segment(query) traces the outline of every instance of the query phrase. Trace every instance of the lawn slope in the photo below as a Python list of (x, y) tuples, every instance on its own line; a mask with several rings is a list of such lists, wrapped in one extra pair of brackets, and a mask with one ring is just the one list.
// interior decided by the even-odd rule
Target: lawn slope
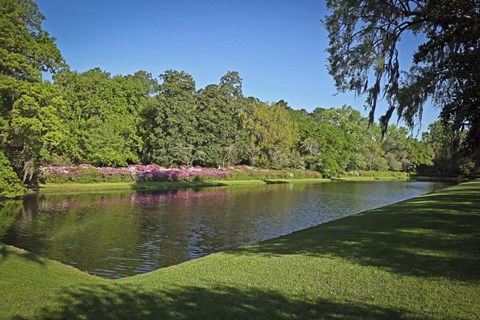
[(0, 247), (0, 319), (282, 319), (479, 319), (480, 308), (480, 181), (473, 181), (408, 201), (345, 218), (255, 245), (213, 255), (139, 276), (114, 281), (97, 278), (63, 265), (8, 246)]

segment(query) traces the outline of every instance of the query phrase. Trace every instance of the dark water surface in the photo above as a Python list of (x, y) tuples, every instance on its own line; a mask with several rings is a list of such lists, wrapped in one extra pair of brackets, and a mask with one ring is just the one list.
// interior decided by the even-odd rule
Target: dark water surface
[(140, 191), (104, 192), (73, 194), (41, 194), (26, 197), (22, 205), (1, 207), (5, 212), (0, 212), (0, 241), (22, 248), (76, 267), (81, 270), (107, 278), (119, 278), (140, 274), (200, 257), (223, 249), (256, 242), (286, 234), (369, 209), (382, 206), (431, 192), (446, 185), (436, 182), (341, 182), (320, 184), (284, 184), (260, 186), (189, 189), (170, 191)]

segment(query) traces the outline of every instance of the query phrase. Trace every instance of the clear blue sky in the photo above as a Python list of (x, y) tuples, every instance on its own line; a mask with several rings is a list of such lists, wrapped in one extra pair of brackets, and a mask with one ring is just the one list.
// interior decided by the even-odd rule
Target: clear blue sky
[[(37, 0), (40, 10), (46, 17), (43, 28), (57, 38), (57, 44), (67, 62), (73, 70), (82, 71), (97, 67), (114, 74), (130, 74), (142, 69), (157, 76), (169, 69), (182, 70), (192, 75), (196, 82), (197, 89), (219, 81), (220, 77), (228, 71), (238, 71), (243, 79), (244, 95), (256, 97), (264, 101), (277, 101), (283, 99), (296, 109), (304, 108), (310, 111), (317, 107), (338, 107), (346, 104), (354, 107), (366, 115), (364, 108), (364, 97), (354, 98), (353, 94), (336, 94), (333, 80), (326, 69), (328, 38), (321, 21), (327, 12), (323, 0), (99, 0)], [(427, 108), (421, 130), (437, 117), (437, 113)], [(411, 58), (406, 55), (402, 62), (408, 64)], [(414, 44), (406, 42), (404, 46), (409, 49)], [(384, 110), (380, 110), (376, 114), (377, 119)]]

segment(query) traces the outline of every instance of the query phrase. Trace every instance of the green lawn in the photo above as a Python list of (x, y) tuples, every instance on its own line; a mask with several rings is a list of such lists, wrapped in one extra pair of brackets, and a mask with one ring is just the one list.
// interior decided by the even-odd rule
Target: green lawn
[(75, 269), (8, 246), (0, 246), (0, 319), (281, 319), (480, 319), (480, 181), (477, 180), (404, 202), (349, 217), (255, 245), (213, 255), (142, 275), (120, 280), (106, 280), (85, 274)]
[(329, 179), (313, 178), (308, 179), (275, 179), (253, 180), (240, 180), (202, 181), (186, 182), (182, 181), (174, 182), (145, 182), (141, 183), (137, 182), (119, 182), (79, 183), (49, 184), (43, 184), (38, 187), (41, 192), (78, 192), (91, 191), (114, 190), (124, 190), (128, 189), (139, 190), (162, 190), (195, 187), (229, 186), (240, 185), (259, 185), (285, 183), (318, 183), (329, 182)]
[(336, 180), (349, 181), (404, 181), (412, 179), (410, 173), (402, 172), (379, 171), (360, 171), (357, 176), (353, 175), (346, 174), (341, 176)]

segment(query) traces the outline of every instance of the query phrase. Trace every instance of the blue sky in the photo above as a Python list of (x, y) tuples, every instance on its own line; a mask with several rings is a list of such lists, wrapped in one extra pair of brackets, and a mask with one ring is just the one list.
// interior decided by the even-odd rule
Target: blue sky
[[(320, 20), (327, 14), (323, 0), (140, 0), (133, 1), (120, 0), (37, 0), (40, 10), (46, 17), (43, 28), (57, 38), (57, 44), (67, 62), (73, 70), (82, 71), (97, 67), (114, 74), (128, 74), (142, 69), (157, 77), (168, 69), (182, 70), (192, 75), (196, 82), (197, 89), (218, 81), (228, 71), (238, 71), (243, 79), (244, 95), (256, 97), (264, 101), (277, 101), (283, 99), (296, 109), (304, 108), (310, 111), (317, 107), (338, 107), (346, 104), (354, 107), (366, 115), (363, 97), (355, 98), (353, 94), (337, 94), (332, 79), (326, 68), (328, 38)], [(437, 113), (426, 107), (422, 130), (426, 130), (427, 124), (436, 119)], [(407, 51), (415, 44), (411, 39), (402, 44)], [(411, 58), (407, 54), (401, 62), (408, 64)], [(377, 119), (384, 110), (380, 109), (376, 115)]]

